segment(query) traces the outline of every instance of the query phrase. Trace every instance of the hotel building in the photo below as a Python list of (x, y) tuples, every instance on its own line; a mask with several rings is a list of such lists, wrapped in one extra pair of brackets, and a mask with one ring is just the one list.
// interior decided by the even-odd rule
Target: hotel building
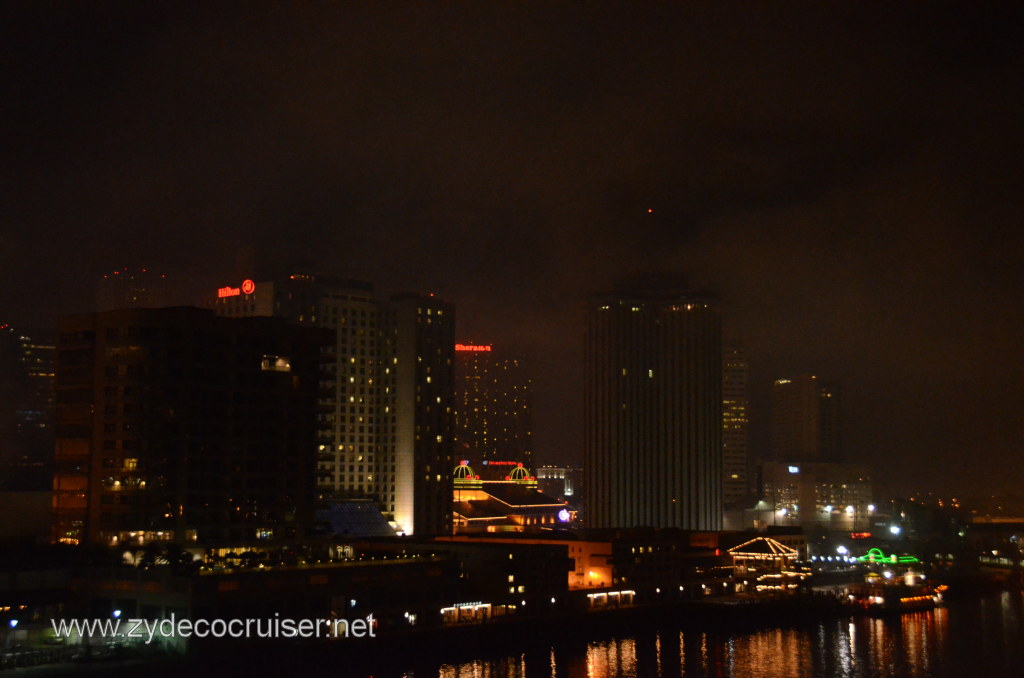
[(715, 304), (707, 299), (678, 294), (603, 294), (590, 297), (585, 350), (585, 451), (586, 519), (588, 527), (675, 527), (692, 530), (720, 530), (722, 526), (722, 365), (721, 320)]
[(530, 399), (531, 383), (524, 373), (524, 369), (519, 358), (504, 354), (492, 344), (471, 344), (455, 344), (455, 438), (457, 454), (485, 468), (495, 461), (509, 461), (521, 463), (528, 469), (533, 469), (533, 454)]
[(276, 316), (298, 325), (330, 329), (335, 339), (325, 359), (327, 374), (320, 384), (316, 480), (320, 500), (372, 499), (400, 534), (449, 534), (451, 527), (451, 473), (455, 460), (452, 427), (453, 386), (454, 306), (435, 297), (407, 294), (379, 300), (370, 283), (322, 275), (294, 274), (256, 283), (250, 279), (222, 287), (205, 304), (223, 317)]

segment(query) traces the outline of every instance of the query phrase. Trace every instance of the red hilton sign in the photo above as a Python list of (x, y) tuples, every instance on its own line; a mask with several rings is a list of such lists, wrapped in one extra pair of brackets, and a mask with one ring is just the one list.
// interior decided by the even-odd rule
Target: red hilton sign
[(240, 287), (230, 287), (230, 286), (219, 288), (217, 292), (218, 299), (227, 297), (238, 296), (242, 294), (249, 295), (253, 293), (255, 289), (255, 284), (251, 279), (247, 279), (242, 282)]

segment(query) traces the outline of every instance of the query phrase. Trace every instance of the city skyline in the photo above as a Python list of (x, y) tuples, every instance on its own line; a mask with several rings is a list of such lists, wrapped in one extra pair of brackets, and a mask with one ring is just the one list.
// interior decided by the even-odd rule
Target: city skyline
[(7, 26), (18, 26), (4, 78), (16, 89), (9, 112), (13, 139), (3, 171), (12, 196), (4, 211), (0, 274), (0, 324), (51, 327), (57, 315), (88, 310), (99, 276), (126, 267), (156, 269), (197, 296), (205, 289), (298, 266), (377, 282), (383, 292), (432, 291), (459, 308), (459, 335), (491, 338), (522, 353), (544, 378), (535, 380), (535, 446), (540, 463), (581, 460), (583, 300), (639, 270), (670, 270), (721, 293), (728, 330), (743, 342), (750, 367), (750, 446), (754, 456), (767, 452), (770, 383), (788, 374), (816, 373), (843, 385), (844, 450), (883, 470), (875, 478), (881, 493), (1009, 491), (1021, 485), (1021, 316), (1023, 234), (1016, 228), (1022, 167), (1008, 150), (1020, 136), (1022, 62), (1014, 35), (1019, 9), (889, 8), (885, 18), (836, 7), (675, 7), (657, 14), (617, 9), (483, 7), (362, 9), (204, 8), (191, 15), (114, 5), (101, 9), (21, 6)]

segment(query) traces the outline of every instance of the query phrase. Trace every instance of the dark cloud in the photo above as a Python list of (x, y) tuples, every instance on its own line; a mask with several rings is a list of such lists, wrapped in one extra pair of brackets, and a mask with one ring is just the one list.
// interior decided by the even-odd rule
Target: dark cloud
[(847, 450), (892, 471), (894, 489), (981, 487), (995, 476), (1019, 485), (1022, 394), (1019, 303), (1024, 242), (1017, 227), (1021, 210), (1021, 10), (1015, 5), (902, 7), (818, 4), (642, 6), (598, 3), (531, 5), (493, 3), (292, 5), (23, 4), (5, 6), (5, 159), (0, 174), (10, 197), (0, 205), (0, 309), (13, 319), (35, 324), (89, 305), (94, 281), (103, 271), (124, 265), (160, 267), (192, 294), (253, 270), (268, 272), (297, 265), (373, 280), (386, 290), (427, 289), (457, 301), (461, 335), (515, 345), (532, 357), (537, 376), (540, 459), (578, 459), (583, 299), (640, 270), (673, 270), (722, 293), (732, 331), (749, 347), (756, 387), (755, 444), (764, 447), (766, 385), (778, 374), (812, 370), (843, 384)]

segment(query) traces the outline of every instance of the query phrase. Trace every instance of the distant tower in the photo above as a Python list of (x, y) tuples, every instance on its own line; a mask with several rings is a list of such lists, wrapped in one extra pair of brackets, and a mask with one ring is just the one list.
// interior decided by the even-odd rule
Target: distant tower
[(531, 384), (519, 359), (505, 354), (491, 344), (455, 344), (455, 435), (456, 449), (459, 455), (486, 465), (493, 461), (515, 461), (534, 471), (533, 460), (530, 396)]
[(168, 306), (173, 303), (170, 297), (166, 276), (146, 268), (136, 269), (124, 268), (104, 275), (97, 283), (96, 292), (96, 311), (105, 311), (129, 308), (156, 308)]
[(748, 377), (748, 364), (742, 349), (733, 347), (723, 348), (723, 385), (722, 389), (723, 401), (723, 489), (725, 506), (734, 507), (749, 493), (748, 472), (749, 465), (748, 452), (748, 426), (749, 422), (747, 381)]
[(0, 489), (50, 488), (53, 479), (49, 477), (52, 468), (54, 444), (54, 344), (52, 330), (16, 329), (5, 323), (0, 328)]
[(775, 381), (772, 390), (772, 456), (777, 461), (841, 461), (841, 451), (839, 405), (839, 393), (837, 387), (823, 384), (813, 375), (801, 375), (793, 378), (780, 378)]
[(626, 294), (593, 295), (589, 301), (585, 356), (585, 477), (588, 525), (594, 527), (675, 527), (694, 530), (720, 530), (722, 526), (722, 367), (721, 320), (716, 304), (705, 298), (675, 293), (657, 294)]

